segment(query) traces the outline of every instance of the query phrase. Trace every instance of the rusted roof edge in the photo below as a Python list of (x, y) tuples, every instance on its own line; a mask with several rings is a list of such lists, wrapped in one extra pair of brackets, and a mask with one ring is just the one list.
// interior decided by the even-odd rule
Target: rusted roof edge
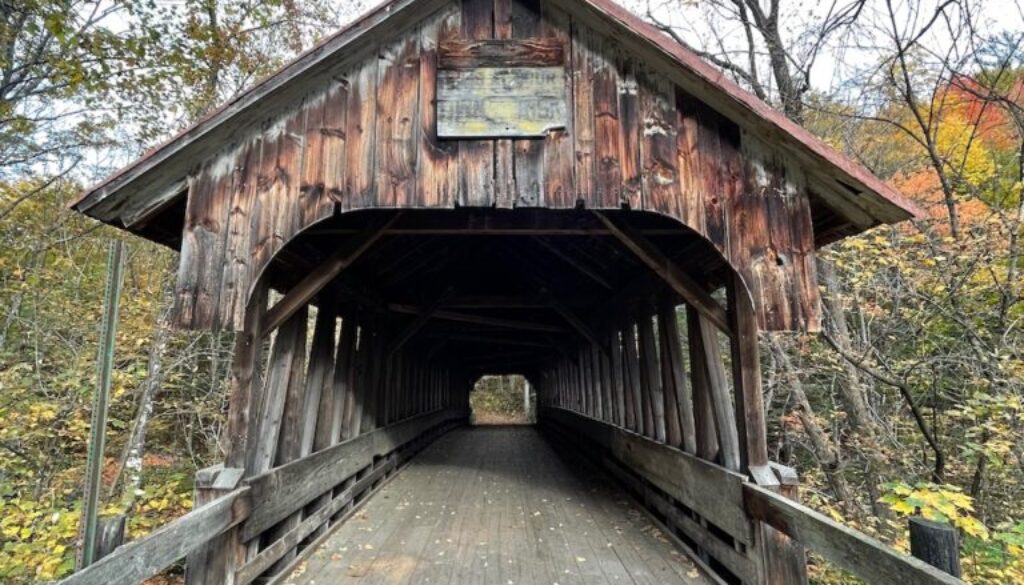
[[(671, 39), (656, 27), (611, 0), (573, 0), (619, 25), (641, 40), (653, 45), (657, 50), (742, 108), (792, 138), (795, 144), (855, 183), (860, 183), (870, 194), (875, 194), (905, 214), (904, 219), (925, 216), (922, 209), (858, 163), (836, 151), (805, 129), (746, 90), (692, 52)], [(68, 207), (86, 213), (90, 208), (180, 151), (233, 116), (238, 115), (266, 95), (283, 86), (316, 64), (321, 63), (373, 28), (386, 22), (395, 13), (439, 0), (388, 0), (328, 37), (249, 89), (240, 93), (189, 127), (163, 143), (151, 149), (143, 156), (80, 194)], [(99, 218), (109, 222), (111, 218)]]

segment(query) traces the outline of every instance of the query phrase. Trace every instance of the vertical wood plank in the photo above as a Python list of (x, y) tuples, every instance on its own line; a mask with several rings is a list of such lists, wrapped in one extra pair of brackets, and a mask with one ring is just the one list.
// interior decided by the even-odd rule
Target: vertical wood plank
[(651, 313), (645, 309), (640, 312), (638, 326), (640, 337), (641, 377), (650, 415), (649, 419), (654, 428), (649, 430), (650, 436), (663, 444), (666, 440), (665, 404), (658, 362), (658, 351), (653, 326), (653, 319)]
[(419, 52), (419, 29), (408, 35), (400, 36), (398, 40), (382, 47), (378, 61), (378, 75), (376, 135), (378, 158), (376, 173), (377, 207), (407, 207), (415, 204), (417, 143), (415, 139), (418, 126), (420, 57)]
[(627, 374), (627, 384), (632, 404), (633, 420), (632, 430), (644, 435), (648, 435), (652, 431), (650, 419), (648, 414), (649, 410), (642, 387), (640, 370), (641, 366), (638, 354), (637, 340), (635, 326), (631, 320), (627, 320), (623, 332), (623, 339), (624, 351)]
[(341, 203), (343, 197), (345, 176), (347, 117), (349, 109), (348, 101), (349, 81), (345, 78), (331, 80), (325, 92), (316, 98), (307, 108), (307, 116), (304, 147), (306, 152), (304, 157), (299, 199), (303, 226), (307, 226), (331, 216), (336, 205)]
[(705, 185), (703, 174), (705, 167), (699, 142), (700, 128), (698, 116), (698, 101), (693, 97), (676, 86), (675, 95), (677, 118), (677, 172), (680, 185), (680, 220), (701, 234), (707, 234), (704, 213)]
[(369, 58), (349, 75), (350, 85), (346, 126), (345, 188), (341, 207), (343, 211), (371, 206), (375, 200), (376, 141), (377, 81), (378, 65), (375, 58)]
[[(499, 208), (510, 208), (514, 206), (516, 194), (515, 189), (513, 140), (508, 139), (500, 139), (495, 141), (495, 160), (494, 164), (495, 182), (495, 205)], [(494, 39), (513, 39), (513, 0), (494, 0)]]
[(657, 319), (659, 340), (661, 384), (663, 389), (666, 443), (677, 448), (682, 445), (682, 435), (677, 380), (674, 369), (678, 364), (677, 356), (673, 355), (673, 347), (678, 348), (678, 338), (674, 346), (670, 338), (675, 319), (674, 307), (662, 301), (658, 307)]
[(673, 88), (669, 82), (656, 72), (648, 68), (643, 68), (639, 86), (642, 130), (642, 141), (641, 150), (643, 158), (641, 167), (644, 208), (676, 217), (680, 216), (680, 194), (677, 169), (678, 159), (678, 131)]
[(300, 177), (303, 161), (305, 127), (306, 119), (304, 108), (300, 105), (296, 110), (284, 116), (283, 125), (276, 126), (280, 132), (276, 138), (278, 142), (277, 159), (274, 171), (276, 178), (271, 187), (270, 197), (273, 202), (273, 223), (272, 236), (265, 248), (267, 256), (259, 266), (264, 267), (278, 250), (302, 229), (300, 222), (300, 209), (296, 202), (299, 197)]
[(621, 76), (618, 82), (618, 103), (621, 138), (619, 159), (622, 176), (622, 190), (620, 196), (620, 203), (632, 209), (642, 209), (642, 183), (640, 169), (642, 144), (640, 139), (642, 131), (640, 117), (638, 81), (636, 75), (638, 66), (636, 60), (626, 52), (619, 51), (617, 62)]
[(711, 402), (707, 368), (699, 324), (699, 313), (687, 304), (687, 319), (688, 345), (690, 361), (693, 396), (696, 446), (696, 454), (703, 459), (714, 462), (718, 456), (719, 448), (717, 430)]
[[(570, 110), (565, 128), (550, 131), (543, 140), (544, 196), (545, 205), (560, 208), (572, 208), (576, 203), (576, 191), (574, 183), (574, 122)], [(541, 4), (541, 36), (557, 40), (571, 57), (571, 17), (555, 3), (548, 1)], [(567, 104), (574, 104), (572, 66), (571, 61), (565, 69), (564, 82), (567, 100)]]
[(627, 403), (627, 395), (623, 375), (622, 345), (619, 332), (616, 328), (612, 328), (609, 334), (609, 350), (611, 354), (611, 390), (616, 406), (616, 418), (614, 422), (619, 426), (628, 428), (632, 422)]
[(304, 457), (314, 451), (316, 440), (321, 428), (329, 428), (332, 424), (334, 395), (332, 385), (335, 360), (335, 336), (337, 321), (333, 306), (323, 305), (318, 308), (308, 366), (305, 381), (306, 386), (303, 398), (303, 411), (299, 425), (301, 439), (298, 457)]
[(583, 200), (587, 206), (599, 205), (594, 196), (595, 129), (594, 102), (594, 79), (592, 48), (595, 38), (592, 29), (582, 24), (576, 19), (572, 19), (571, 28), (571, 59), (570, 68), (572, 79), (572, 93), (574, 153), (574, 183), (577, 200)]
[[(485, 207), (494, 203), (494, 142), (490, 140), (459, 141), (459, 205)], [(461, 26), (463, 38), (473, 40), (493, 38), (493, 0), (462, 0), (462, 15)]]
[(618, 48), (609, 38), (596, 36), (592, 31), (590, 35), (594, 48), (600, 46), (600, 53), (591, 55), (591, 62), (593, 70), (593, 88), (595, 136), (594, 155), (595, 178), (593, 207), (618, 208), (622, 201), (622, 187), (623, 179), (621, 159), (622, 153), (622, 134), (619, 104), (619, 90), (620, 80), (616, 65)]
[(436, 81), (437, 67), (436, 56), (438, 41), (455, 37), (459, 32), (461, 12), (456, 9), (439, 14), (436, 18), (424, 23), (420, 33), (421, 52), (419, 82), (419, 112), (421, 144), (420, 148), (416, 191), (419, 203), (422, 207), (451, 207), (455, 205), (458, 186), (458, 142), (438, 140), (436, 129)]
[(276, 460), (286, 400), (296, 364), (301, 362), (305, 345), (307, 313), (304, 306), (279, 328), (273, 342), (266, 380), (252, 438), (248, 468), (253, 475), (263, 472), (271, 468)]
[(250, 443), (254, 440), (250, 432), (253, 425), (253, 408), (259, 408), (261, 385), (260, 367), (263, 350), (262, 337), (260, 333), (260, 321), (266, 309), (267, 301), (267, 288), (259, 285), (246, 304), (246, 310), (242, 329), (236, 333), (230, 370), (225, 456), (225, 467), (245, 468)]
[(745, 470), (752, 466), (759, 467), (768, 465), (767, 434), (762, 393), (757, 319), (752, 301), (741, 278), (733, 274), (733, 280), (728, 286), (730, 319), (735, 336), (731, 342), (733, 377), (735, 388), (737, 428), (741, 439), (741, 469)]
[[(544, 153), (544, 140), (537, 139), (513, 140), (514, 160), (513, 171), (514, 175), (515, 203), (516, 207), (531, 207), (552, 205), (544, 199), (545, 178)], [(511, 0), (512, 34), (514, 38), (527, 38), (539, 36), (541, 32), (541, 0)]]
[(198, 173), (190, 177), (175, 299), (172, 313), (181, 326), (194, 329), (209, 328), (217, 324), (225, 238), (227, 232), (234, 175), (232, 168), (235, 155), (225, 154), (200, 168)]
[(698, 315), (697, 321), (700, 333), (700, 350), (704, 361), (711, 406), (718, 431), (718, 440), (722, 455), (723, 465), (729, 469), (740, 471), (741, 457), (735, 410), (729, 389), (718, 341), (718, 329), (702, 315)]
[(251, 286), (250, 265), (251, 261), (250, 244), (251, 214), (253, 210), (257, 184), (258, 165), (263, 141), (258, 137), (246, 142), (243, 146), (234, 173), (233, 190), (231, 198), (228, 234), (224, 256), (222, 289), (220, 297), (220, 312), (225, 324), (239, 331), (243, 329), (246, 316), (246, 309)]
[(659, 318), (659, 329), (662, 333), (663, 347), (663, 353), (669, 360), (668, 364), (678, 412), (680, 439), (683, 450), (692, 454), (696, 454), (696, 436), (692, 395), (687, 383), (676, 310), (673, 300), (667, 299), (663, 302)]

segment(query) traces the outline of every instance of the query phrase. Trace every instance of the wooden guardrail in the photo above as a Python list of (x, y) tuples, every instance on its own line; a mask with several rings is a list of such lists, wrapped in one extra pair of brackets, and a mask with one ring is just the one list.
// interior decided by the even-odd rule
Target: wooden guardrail
[(106, 557), (61, 581), (58, 585), (84, 585), (137, 584), (157, 574), (175, 562), (189, 555), (233, 527), (238, 526), (244, 540), (250, 540), (319, 497), (355, 476), (361, 474), (327, 503), (306, 517), (296, 527), (262, 550), (236, 573), (236, 583), (251, 583), (290, 549), (317, 530), (354, 500), (358, 494), (364, 493), (397, 467), (400, 458), (390, 455), (424, 438), (428, 439), (466, 416), (465, 412), (455, 409), (445, 409), (412, 417), (389, 426), (377, 429), (246, 480), (242, 486), (174, 520), (146, 536), (122, 546)]
[(854, 529), (844, 526), (809, 508), (763, 488), (749, 483), (744, 485), (744, 497), (746, 508), (751, 517), (766, 523), (806, 546), (834, 564), (871, 584), (894, 585), (964, 585), (964, 581), (943, 572), (914, 557), (900, 553), (884, 544)]
[(174, 562), (184, 557), (204, 543), (246, 519), (250, 511), (249, 487), (242, 487), (180, 517), (144, 537), (124, 545), (90, 566), (60, 581), (60, 585), (101, 585), (138, 583), (156, 574)]
[[(540, 411), (540, 422), (554, 423), (558, 429), (580, 446), (601, 451), (604, 467), (648, 504), (651, 509), (745, 582), (757, 582), (756, 569), (750, 556), (756, 547), (750, 547), (746, 556), (732, 549), (718, 536), (722, 531), (739, 543), (751, 543), (750, 536), (756, 534), (753, 521), (759, 521), (779, 531), (843, 569), (873, 585), (965, 585), (962, 581), (858, 531), (842, 525), (811, 509), (770, 490), (747, 481), (745, 477), (675, 448), (576, 412), (556, 407), (546, 407)], [(718, 530), (708, 530), (708, 524), (714, 525)]]

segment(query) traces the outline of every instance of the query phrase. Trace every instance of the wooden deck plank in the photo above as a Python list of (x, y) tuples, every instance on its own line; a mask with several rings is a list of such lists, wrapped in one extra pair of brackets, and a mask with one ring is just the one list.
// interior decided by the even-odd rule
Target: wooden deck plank
[(355, 517), (338, 528), (311, 560), (283, 581), (291, 585), (397, 583), (472, 583), (495, 582), (523, 585), (549, 583), (702, 585), (712, 583), (650, 526), (650, 522), (599, 474), (571, 459), (561, 459), (537, 431), (530, 427), (478, 427), (453, 431), (423, 451), (396, 478), (375, 495)]

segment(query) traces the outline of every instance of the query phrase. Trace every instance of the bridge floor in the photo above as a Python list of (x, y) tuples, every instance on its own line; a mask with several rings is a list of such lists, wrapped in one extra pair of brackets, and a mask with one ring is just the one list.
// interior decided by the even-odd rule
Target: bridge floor
[(454, 430), (427, 448), (301, 564), (283, 583), (294, 585), (374, 583), (419, 584), (629, 584), (693, 585), (711, 583), (684, 554), (678, 551), (623, 495), (588, 468), (562, 460), (533, 427), (479, 427)]

